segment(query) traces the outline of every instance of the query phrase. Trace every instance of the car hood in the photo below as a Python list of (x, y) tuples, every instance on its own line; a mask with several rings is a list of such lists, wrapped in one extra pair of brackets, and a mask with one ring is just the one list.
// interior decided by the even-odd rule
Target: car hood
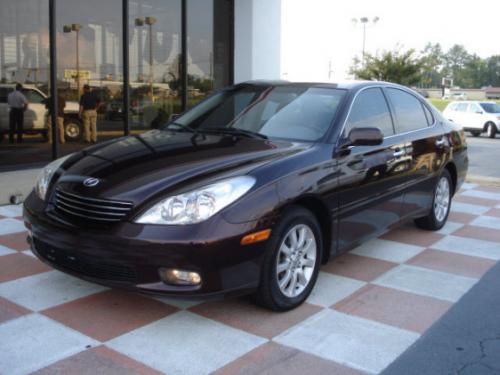
[[(244, 174), (257, 167), (275, 160), (295, 154), (309, 148), (307, 144), (284, 141), (277, 141), (222, 135), (197, 134), (155, 130), (136, 136), (124, 137), (104, 144), (91, 147), (83, 151), (81, 158), (69, 165), (56, 184), (67, 192), (90, 197), (123, 200), (138, 204), (162, 195), (169, 191), (184, 187), (188, 184), (205, 183), (205, 179)], [(89, 177), (98, 178), (99, 182), (96, 186), (86, 187), (82, 182)]]

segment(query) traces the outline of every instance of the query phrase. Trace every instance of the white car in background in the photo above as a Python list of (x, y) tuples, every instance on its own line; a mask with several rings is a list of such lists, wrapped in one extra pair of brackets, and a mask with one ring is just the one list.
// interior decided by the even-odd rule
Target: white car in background
[[(47, 98), (45, 94), (34, 86), (30, 85), (23, 85), (23, 92), (29, 103), (24, 116), (24, 124), (23, 129), (25, 134), (42, 134), (45, 138), (47, 134), (47, 123), (46, 118), (47, 111), (45, 103)], [(67, 141), (77, 141), (81, 139), (83, 131), (82, 125), (79, 119), (79, 105), (77, 102), (67, 101), (66, 104), (64, 120), (65, 128), (65, 136)], [(10, 111), (7, 102), (7, 97), (14, 89), (16, 85), (10, 84), (0, 84), (0, 143), (9, 131), (9, 115)]]
[(464, 130), (469, 132), (474, 136), (479, 136), (482, 132), (486, 132), (489, 138), (495, 138), (496, 134), (500, 132), (500, 105), (494, 102), (470, 101), (451, 102), (442, 113), (448, 119), (462, 126)]
[(441, 98), (444, 100), (467, 100), (468, 98), (466, 93), (462, 92), (456, 92), (458, 93), (446, 94)]

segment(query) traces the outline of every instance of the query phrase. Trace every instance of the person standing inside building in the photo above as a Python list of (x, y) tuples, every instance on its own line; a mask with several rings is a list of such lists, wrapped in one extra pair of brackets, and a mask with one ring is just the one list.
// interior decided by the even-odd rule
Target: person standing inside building
[[(64, 112), (66, 105), (66, 101), (63, 95), (58, 95), (57, 125), (59, 133), (59, 140), (61, 144), (65, 143), (64, 119)], [(51, 106), (51, 99), (50, 97), (46, 99), (46, 107), (49, 111), (48, 120), (47, 118), (48, 124), (48, 139), (49, 143), (52, 143), (52, 129)]]
[(99, 101), (97, 97), (94, 92), (91, 92), (89, 85), (84, 85), (84, 92), (80, 99), (80, 116), (83, 120), (85, 140), (88, 143), (97, 142), (97, 109), (99, 105)]
[(22, 144), (23, 131), (24, 117), (24, 113), (28, 107), (28, 101), (22, 93), (23, 86), (19, 82), (16, 86), (14, 91), (8, 95), (8, 105), (10, 109), (10, 113), (9, 142), (14, 144), (14, 136), (17, 131), (17, 142)]

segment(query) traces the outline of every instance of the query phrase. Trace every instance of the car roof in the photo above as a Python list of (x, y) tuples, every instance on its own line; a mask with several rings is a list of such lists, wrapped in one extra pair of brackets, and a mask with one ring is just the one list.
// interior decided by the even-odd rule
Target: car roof
[(369, 81), (355, 80), (335, 82), (295, 82), (283, 80), (254, 80), (250, 81), (246, 81), (234, 86), (245, 85), (268, 86), (295, 86), (318, 87), (334, 88), (350, 90), (356, 90), (356, 91), (365, 87), (376, 86), (400, 88), (409, 90), (409, 88), (401, 85), (387, 82), (383, 81)]
[[(0, 88), (15, 88), (16, 84), (10, 84), (0, 83)], [(38, 89), (35, 85), (29, 84), (23, 84), (23, 88), (26, 89), (34, 89), (38, 90)]]

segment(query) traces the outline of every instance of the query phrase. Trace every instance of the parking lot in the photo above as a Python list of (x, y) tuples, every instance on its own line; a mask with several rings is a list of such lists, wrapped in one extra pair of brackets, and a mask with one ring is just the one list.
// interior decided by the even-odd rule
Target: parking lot
[(490, 139), (483, 134), (479, 137), (473, 137), (468, 134), (467, 141), (469, 148), (469, 175), (476, 176), (485, 176), (489, 177), (500, 178), (500, 167), (496, 164), (500, 159), (500, 134), (494, 139)]
[(133, 294), (88, 283), (51, 269), (35, 258), (28, 249), (19, 206), (0, 206), (0, 374), (65, 374), (70, 373), (135, 374), (158, 373), (181, 374), (259, 374), (263, 373), (312, 374), (378, 374), (422, 337), (430, 327), (467, 293), (500, 258), (500, 189), (467, 184), (454, 200), (448, 224), (438, 232), (422, 231), (409, 224), (371, 241), (323, 266), (317, 285), (305, 305), (286, 313), (274, 313), (257, 307), (247, 298), (187, 301)]

